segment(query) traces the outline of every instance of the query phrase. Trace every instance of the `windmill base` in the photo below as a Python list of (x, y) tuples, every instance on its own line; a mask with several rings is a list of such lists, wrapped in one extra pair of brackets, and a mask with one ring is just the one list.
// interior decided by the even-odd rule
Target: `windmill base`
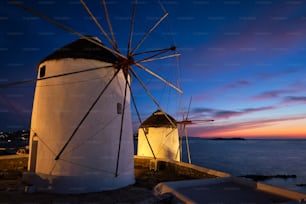
[(117, 189), (122, 188), (135, 183), (135, 179), (134, 175), (120, 175), (116, 177), (108, 177), (99, 175), (81, 176), (59, 176), (53, 175), (39, 174), (32, 172), (25, 172), (23, 175), (23, 181), (26, 185), (25, 192), (29, 193), (38, 192), (56, 193), (63, 194), (76, 194), (83, 193), (98, 192)]

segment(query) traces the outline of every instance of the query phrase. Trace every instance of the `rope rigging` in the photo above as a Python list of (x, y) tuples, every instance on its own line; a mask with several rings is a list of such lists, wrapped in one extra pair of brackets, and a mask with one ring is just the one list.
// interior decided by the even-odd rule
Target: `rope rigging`
[(114, 74), (112, 78), (110, 80), (102, 90), (96, 99), (90, 107), (89, 109), (83, 117), (71, 135), (67, 141), (59, 152), (55, 158), (55, 160), (58, 160), (68, 145), (71, 141), (73, 137), (74, 137), (78, 130), (90, 113), (91, 111), (97, 103), (101, 97), (107, 89), (111, 83), (117, 75), (119, 73), (120, 69), (118, 69)]
[(123, 128), (125, 112), (126, 101), (128, 86), (129, 82), (128, 81), (128, 74), (126, 73), (124, 73), (125, 83), (124, 95), (123, 100), (123, 110), (121, 116), (121, 122), (120, 129), (119, 140), (117, 156), (116, 167), (115, 175), (116, 177), (118, 176), (119, 162), (120, 158), (121, 144), (122, 140)]

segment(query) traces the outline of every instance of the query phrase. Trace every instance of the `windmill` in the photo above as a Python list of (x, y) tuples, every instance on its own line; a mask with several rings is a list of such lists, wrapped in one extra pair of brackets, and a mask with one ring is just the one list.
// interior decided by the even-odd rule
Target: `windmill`
[[(165, 12), (148, 30), (140, 40), (133, 46), (133, 35), (137, 4), (134, 0), (130, 26), (129, 39), (127, 45), (127, 53), (123, 54), (118, 47), (105, 0), (102, 2), (110, 35), (102, 26), (84, 0), (79, 0), (90, 17), (99, 29), (103, 37), (111, 46), (108, 46), (97, 39), (77, 32), (65, 25), (17, 1), (11, 1), (16, 5), (79, 37), (80, 39), (65, 46), (56, 51), (41, 61), (38, 67), (38, 79), (14, 83), (13, 85), (37, 81), (34, 100), (31, 127), (29, 171), (25, 178), (35, 186), (36, 190), (61, 193), (82, 193), (121, 188), (134, 183), (133, 158), (133, 144), (130, 110), (130, 98), (134, 103), (138, 117), (139, 115), (130, 85), (130, 76), (134, 77), (159, 109), (164, 112), (159, 104), (135, 70), (140, 69), (157, 78), (168, 86), (181, 93), (180, 89), (142, 64), (146, 62), (179, 56), (174, 46), (162, 49), (137, 52), (141, 45), (169, 14)], [(83, 97), (80, 92), (87, 95)], [(99, 55), (94, 54), (95, 50)], [(99, 124), (103, 124), (102, 128)]]
[[(163, 111), (157, 110), (140, 125), (138, 133), (138, 140), (137, 155), (141, 156), (152, 157), (171, 160), (180, 161), (180, 154), (178, 154), (177, 149), (179, 149), (179, 136), (178, 132), (177, 123), (175, 119), (168, 114), (166, 118)], [(167, 119), (170, 118), (171, 122)]]
[(207, 122), (212, 122), (215, 120), (211, 119), (203, 119), (193, 120), (189, 119), (190, 108), (191, 106), (192, 98), (191, 96), (189, 103), (186, 116), (184, 115), (184, 111), (182, 112), (182, 116), (183, 120), (181, 121), (176, 121), (178, 122), (176, 123), (181, 125), (182, 136), (180, 138), (180, 146), (181, 156), (182, 154), (182, 143), (183, 137), (185, 137), (186, 147), (187, 152), (188, 162), (191, 163), (191, 157), (189, 143), (188, 139), (188, 135), (186, 126), (189, 125), (197, 124)]

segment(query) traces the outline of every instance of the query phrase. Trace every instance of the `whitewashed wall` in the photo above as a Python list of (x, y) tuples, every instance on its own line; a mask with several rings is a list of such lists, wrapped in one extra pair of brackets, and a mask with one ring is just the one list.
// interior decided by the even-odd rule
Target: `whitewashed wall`
[[(130, 107), (130, 95), (129, 90), (127, 95), (119, 164), (118, 176), (116, 174), (117, 154), (119, 145), (120, 127), (122, 115), (117, 113), (117, 103), (123, 104), (125, 80), (121, 70), (117, 76), (96, 105), (62, 154), (59, 160), (54, 160), (84, 115), (115, 72), (115, 68), (106, 68), (72, 75), (37, 81), (33, 106), (31, 129), (31, 139), (35, 137), (38, 143), (37, 152), (31, 151), (28, 176), (38, 191), (48, 191), (62, 193), (77, 193), (92, 192), (120, 188), (134, 183), (133, 140)], [(39, 67), (46, 66), (46, 77), (92, 68), (108, 66), (112, 64), (90, 59), (69, 59), (51, 60), (43, 62)], [(31, 142), (30, 148), (34, 147)]]

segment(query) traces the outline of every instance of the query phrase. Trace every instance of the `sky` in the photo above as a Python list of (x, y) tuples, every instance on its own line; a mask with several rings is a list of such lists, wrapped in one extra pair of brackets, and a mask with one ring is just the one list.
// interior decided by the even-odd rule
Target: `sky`
[[(148, 68), (182, 89), (184, 93), (181, 95), (161, 81), (147, 73), (135, 68), (150, 91), (165, 111), (179, 120), (188, 115), (189, 120), (213, 119), (213, 122), (199, 123), (188, 126), (188, 135), (199, 137), (253, 137), (260, 138), (275, 137), (306, 138), (306, 1), (293, 0), (207, 1), (202, 0), (194, 1), (138, 1), (136, 9), (135, 22), (132, 42), (134, 46), (158, 19), (167, 11), (169, 15), (157, 27), (139, 48), (138, 52), (175, 46), (180, 56), (142, 64)], [(0, 84), (4, 84), (36, 78), (37, 72), (36, 68), (40, 60), (57, 49), (77, 39), (78, 37), (27, 11), (8, 1), (0, 1)], [(39, 1), (18, 1), (85, 35), (98, 36), (105, 44), (109, 45), (80, 2), (75, 0), (61, 1), (37, 0)], [(35, 83), (31, 83), (12, 87), (0, 89), (0, 130), (29, 129), (31, 114)], [(120, 52), (126, 54), (129, 37), (133, 1), (120, 2), (113, 0), (107, 2), (108, 11)], [(158, 108), (142, 88), (136, 79), (132, 79), (132, 89), (143, 120)], [(85, 1), (104, 28), (108, 30), (101, 1)], [(134, 108), (132, 106), (134, 127), (139, 126)]]

